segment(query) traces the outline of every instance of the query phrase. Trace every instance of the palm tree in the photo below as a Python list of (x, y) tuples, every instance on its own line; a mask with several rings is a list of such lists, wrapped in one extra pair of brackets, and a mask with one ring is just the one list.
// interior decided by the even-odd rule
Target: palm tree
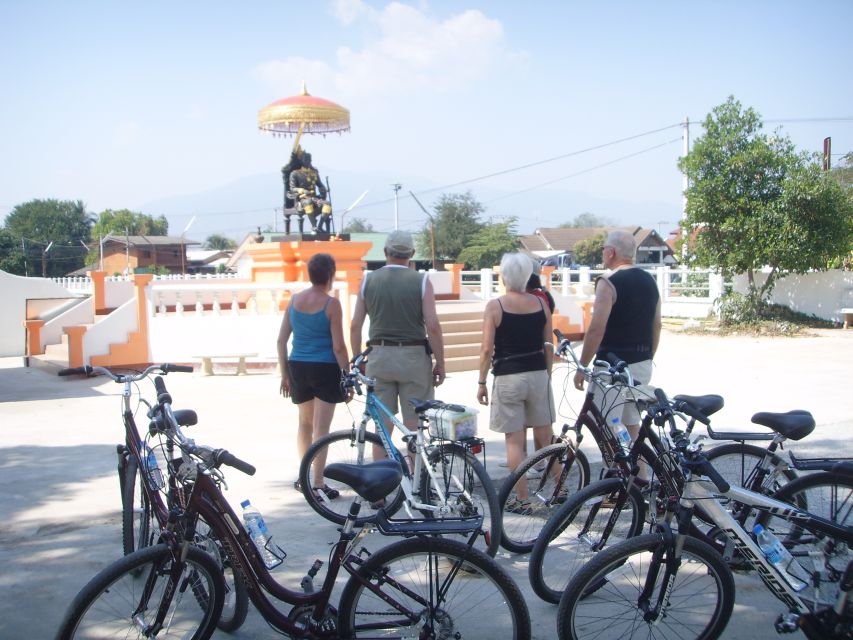
[(206, 240), (204, 244), (206, 249), (215, 250), (231, 250), (236, 248), (237, 244), (235, 241), (220, 234), (211, 234)]

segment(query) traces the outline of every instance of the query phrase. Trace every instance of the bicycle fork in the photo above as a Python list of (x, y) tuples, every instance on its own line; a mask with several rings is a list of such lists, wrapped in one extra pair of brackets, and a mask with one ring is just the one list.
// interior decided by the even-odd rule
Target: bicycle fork
[[(643, 620), (648, 623), (659, 624), (666, 616), (666, 610), (678, 570), (681, 564), (681, 553), (685, 534), (681, 533), (689, 528), (692, 519), (693, 509), (692, 502), (689, 506), (682, 501), (683, 508), (679, 515), (678, 532), (674, 533), (669, 524), (668, 518), (657, 526), (662, 538), (662, 543), (656, 547), (649, 564), (649, 569), (643, 589), (639, 595), (637, 604), (639, 610), (643, 612)], [(653, 603), (653, 596), (662, 565), (665, 569), (656, 600)]]

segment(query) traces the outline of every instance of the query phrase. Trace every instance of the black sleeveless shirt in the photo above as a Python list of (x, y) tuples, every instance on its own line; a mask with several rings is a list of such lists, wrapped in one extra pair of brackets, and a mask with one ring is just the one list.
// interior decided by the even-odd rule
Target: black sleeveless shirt
[(659, 296), (656, 280), (642, 268), (627, 268), (615, 271), (608, 278), (616, 290), (616, 301), (611, 310), (600, 347), (597, 352), (598, 358), (610, 353), (614, 354), (629, 364), (651, 359), (652, 353), (653, 325)]
[(497, 376), (530, 371), (546, 370), (543, 342), (543, 333), (546, 322), (544, 307), (537, 312), (521, 314), (507, 312), (497, 300), (502, 310), (501, 324), (496, 327), (492, 371), (493, 375)]

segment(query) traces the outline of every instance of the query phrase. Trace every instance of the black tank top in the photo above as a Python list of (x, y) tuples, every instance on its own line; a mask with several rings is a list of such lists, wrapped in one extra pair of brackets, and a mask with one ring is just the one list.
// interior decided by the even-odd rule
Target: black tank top
[(616, 290), (616, 301), (611, 310), (601, 344), (597, 352), (600, 358), (611, 352), (629, 364), (651, 359), (652, 351), (653, 325), (659, 296), (656, 280), (642, 268), (626, 268), (613, 273), (608, 278)]
[(532, 313), (518, 314), (505, 311), (499, 301), (502, 311), (500, 325), (496, 328), (492, 372), (495, 376), (532, 371), (545, 370), (546, 366), (543, 344), (543, 332), (546, 321), (544, 308), (540, 299), (540, 310)]

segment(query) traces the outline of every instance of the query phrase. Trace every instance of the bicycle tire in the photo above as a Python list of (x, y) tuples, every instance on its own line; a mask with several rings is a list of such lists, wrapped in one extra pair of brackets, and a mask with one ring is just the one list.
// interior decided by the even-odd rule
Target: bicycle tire
[[(396, 542), (375, 552), (348, 580), (341, 595), (338, 614), (340, 638), (361, 638), (362, 625), (368, 637), (378, 637), (384, 631), (391, 637), (425, 637), (426, 625), (433, 625), (433, 633), (428, 637), (487, 637), (520, 640), (531, 638), (531, 626), (528, 608), (518, 587), (509, 575), (492, 558), (456, 540), (434, 537), (417, 537)], [(446, 590), (440, 608), (430, 603), (438, 586)], [(411, 610), (413, 619), (406, 625), (404, 616), (391, 602)], [(390, 603), (372, 592), (365, 584), (376, 586)], [(432, 581), (426, 574), (428, 566), (436, 570)], [(458, 566), (456, 576), (443, 581)], [(389, 615), (387, 622), (380, 620), (383, 615)], [(421, 598), (420, 603), (412, 598), (413, 594)]]
[(602, 530), (609, 522), (617, 506), (619, 510), (615, 524), (604, 542), (605, 548), (639, 534), (644, 526), (645, 516), (645, 504), (641, 493), (635, 486), (627, 493), (622, 478), (607, 478), (590, 484), (568, 499), (547, 521), (533, 547), (528, 564), (528, 577), (533, 590), (541, 599), (554, 604), (558, 603), (567, 584), (574, 573), (601, 550), (595, 547), (602, 544)]
[[(833, 606), (837, 600), (839, 588), (839, 579), (853, 556), (844, 541), (830, 542), (828, 535), (810, 531), (799, 525), (764, 511), (756, 520), (779, 539), (801, 565), (805, 572), (793, 572), (808, 582), (808, 576), (816, 569), (821, 572), (821, 600), (816, 604), (814, 600), (814, 589), (809, 587), (800, 593), (800, 597), (814, 607)], [(846, 527), (853, 526), (853, 477), (829, 471), (804, 475), (785, 485), (771, 497), (777, 500), (794, 505), (810, 513)], [(823, 552), (822, 567), (816, 568), (809, 555), (810, 551)], [(848, 603), (846, 615), (853, 615), (853, 603)]]
[[(148, 625), (159, 604), (174, 557), (172, 550), (166, 545), (160, 544), (141, 549), (111, 564), (94, 577), (76, 596), (63, 618), (56, 636), (57, 640), (70, 640), (76, 638), (89, 640), (137, 637), (143, 637), (143, 627)], [(165, 619), (163, 628), (157, 635), (157, 639), (180, 638), (205, 640), (213, 634), (222, 608), (223, 586), (220, 569), (207, 553), (189, 546), (182, 575)], [(153, 580), (153, 592), (147, 608), (137, 612), (142, 591), (149, 580)]]
[[(798, 474), (792, 469), (785, 469), (783, 473), (786, 482), (780, 482), (777, 476), (773, 486), (766, 489), (751, 486), (758, 465), (768, 451), (758, 446), (745, 443), (732, 442), (715, 446), (704, 451), (708, 460), (721, 475), (731, 484), (769, 495), (777, 491), (785, 484), (797, 478)], [(784, 460), (776, 454), (772, 454), (771, 465), (775, 466), (785, 464)]]
[[(444, 443), (430, 446), (427, 452), (431, 468), (442, 483), (442, 491), (451, 510), (450, 517), (478, 515), (482, 509), (483, 521), (483, 535), (478, 537), (473, 545), (493, 558), (500, 546), (502, 531), (502, 516), (494, 484), (480, 461), (462, 446), (456, 443)], [(422, 467), (419, 487), (431, 489), (431, 476), (426, 469)], [(437, 494), (430, 490), (429, 497), (423, 501), (438, 506)], [(435, 512), (424, 510), (424, 517), (435, 517)]]
[(125, 468), (125, 473), (122, 502), (122, 531), (124, 556), (135, 551), (153, 545), (156, 528), (153, 524), (154, 516), (141, 473), (136, 460), (130, 457)]
[[(584, 453), (565, 442), (559, 442), (542, 448), (528, 457), (505, 478), (498, 493), (498, 501), (502, 514), (502, 527), (501, 546), (513, 553), (530, 553), (546, 521), (568, 498), (589, 483), (590, 471), (588, 459)], [(507, 512), (506, 506), (514, 496), (515, 485), (521, 480), (527, 480), (531, 506), (530, 514)], [(529, 473), (544, 461), (545, 468), (534, 474)], [(556, 469), (559, 476), (555, 479), (552, 472)]]
[[(324, 518), (337, 524), (344, 524), (351, 504), (356, 495), (353, 489), (344, 483), (325, 479), (323, 484), (339, 492), (339, 496), (330, 500), (321, 497), (321, 491), (314, 492), (315, 487), (312, 476), (312, 468), (319, 455), (326, 454), (325, 465), (335, 462), (358, 464), (357, 451), (353, 430), (343, 430), (330, 433), (314, 442), (308, 449), (300, 464), (299, 481), (303, 495), (310, 506)], [(402, 488), (398, 487), (386, 497), (384, 507), (387, 514), (392, 515), (400, 508), (405, 497)], [(377, 509), (364, 500), (361, 506), (360, 514), (355, 523), (357, 527), (374, 521)], [(365, 461), (372, 459), (371, 445), (382, 446), (382, 439), (373, 432), (365, 432)]]
[[(593, 637), (599, 640), (640, 638), (693, 638), (711, 640), (721, 636), (731, 615), (735, 597), (735, 583), (731, 571), (716, 551), (706, 544), (691, 537), (685, 537), (680, 566), (666, 598), (668, 604), (665, 615), (644, 624), (644, 611), (638, 607), (639, 595), (645, 584), (651, 555), (665, 543), (659, 532), (629, 539), (597, 554), (570, 581), (560, 600), (557, 616), (557, 628), (559, 640), (574, 640)], [(660, 594), (658, 588), (651, 594), (649, 602), (654, 606)], [(661, 566), (655, 586), (660, 587), (664, 572)], [(702, 617), (705, 607), (710, 612)]]

